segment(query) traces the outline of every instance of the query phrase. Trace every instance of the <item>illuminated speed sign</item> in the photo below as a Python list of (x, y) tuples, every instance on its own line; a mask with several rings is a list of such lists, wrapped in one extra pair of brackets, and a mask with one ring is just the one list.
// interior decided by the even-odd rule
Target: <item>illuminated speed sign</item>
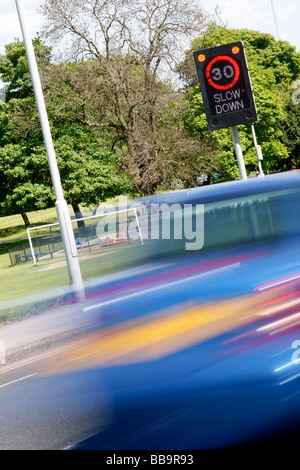
[(208, 64), (206, 71), (206, 78), (212, 87), (218, 90), (226, 90), (232, 88), (236, 84), (240, 77), (240, 68), (236, 60), (227, 55), (221, 55), (212, 59)]
[(210, 130), (218, 129), (256, 121), (258, 119), (244, 51), (243, 42), (237, 42), (195, 52), (194, 57), (209, 126)]

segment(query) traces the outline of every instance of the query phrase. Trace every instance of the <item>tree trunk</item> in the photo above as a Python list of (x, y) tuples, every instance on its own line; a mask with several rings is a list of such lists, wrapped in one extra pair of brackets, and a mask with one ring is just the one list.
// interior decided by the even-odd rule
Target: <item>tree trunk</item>
[(32, 225), (31, 224), (27, 215), (25, 212), (22, 212), (20, 213), (22, 217), (26, 228), (28, 228)]
[[(76, 219), (80, 219), (83, 217), (79, 206), (79, 203), (75, 201), (72, 201), (71, 203), (75, 216)], [(78, 221), (77, 224), (79, 231), (79, 235), (80, 237), (84, 237), (85, 222), (83, 221)]]

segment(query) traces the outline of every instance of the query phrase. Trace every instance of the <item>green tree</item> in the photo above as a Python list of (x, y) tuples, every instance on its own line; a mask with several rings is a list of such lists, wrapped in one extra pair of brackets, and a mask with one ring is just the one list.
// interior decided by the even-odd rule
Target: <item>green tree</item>
[(279, 127), (282, 133), (281, 140), (286, 147), (289, 155), (285, 162), (285, 169), (290, 170), (294, 168), (300, 168), (300, 102), (299, 98), (300, 84), (300, 80), (297, 80), (290, 85), (292, 86), (287, 86), (282, 95), (282, 100), (285, 104), (286, 114), (287, 112), (287, 118), (282, 120), (279, 124)]
[[(0, 57), (0, 76), (7, 81), (9, 90), (7, 103), (0, 105), (0, 176), (2, 184), (0, 194), (0, 206), (1, 214), (21, 213), (26, 225), (30, 224), (26, 212), (45, 208), (54, 204), (52, 184), (39, 118), (33, 94), (26, 60), (24, 46), (17, 40), (14, 44), (6, 46), (7, 56)], [(86, 123), (80, 122), (76, 113), (62, 113), (64, 95), (57, 92), (56, 96), (49, 94), (48, 111), (65, 197), (72, 206), (75, 213), (79, 212), (79, 204), (96, 205), (107, 197), (132, 191), (131, 182), (120, 169), (119, 160), (115, 152), (109, 149), (107, 145)], [(44, 78), (48, 76), (51, 66), (49, 59), (50, 49), (45, 46), (44, 55), (42, 51), (43, 44), (38, 40), (34, 43), (38, 48), (37, 55), (48, 59), (40, 62), (42, 80), (50, 86), (50, 82)], [(51, 102), (57, 102), (62, 111), (60, 113), (56, 106), (51, 106)], [(13, 70), (20, 65), (21, 70)], [(51, 90), (56, 89), (53, 84)]]
[[(196, 1), (184, 2), (180, 0), (136, 0), (129, 2), (125, 0), (92, 0), (88, 2), (81, 0), (71, 0), (62, 4), (55, 0), (47, 0), (43, 9), (46, 17), (45, 33), (51, 40), (60, 40), (67, 37), (73, 41), (73, 49), (68, 57), (72, 61), (75, 53), (78, 63), (65, 67), (61, 64), (57, 69), (58, 75), (56, 80), (51, 80), (68, 98), (62, 111), (67, 114), (73, 109), (80, 120), (95, 129), (104, 130), (111, 140), (112, 147), (119, 150), (123, 168), (129, 175), (139, 194), (151, 194), (158, 188), (176, 179), (190, 179), (199, 158), (207, 152), (206, 147), (196, 138), (190, 136), (182, 123), (182, 115), (185, 111), (182, 94), (174, 89), (168, 80), (163, 80), (175, 67), (178, 57), (178, 51), (182, 51), (182, 42), (201, 28), (205, 16)], [(50, 94), (60, 96), (59, 91)], [(56, 103), (59, 108), (60, 99)]]
[[(61, 177), (63, 189), (67, 202), (72, 205), (73, 210), (75, 214), (81, 217), (80, 206), (82, 204), (89, 206), (98, 206), (100, 201), (104, 201), (108, 198), (123, 194), (132, 194), (133, 190), (132, 184), (128, 176), (123, 171), (118, 171), (119, 161), (117, 155), (101, 142), (100, 138), (92, 131), (80, 123), (69, 123), (62, 126), (57, 126), (53, 133), (55, 150)], [(37, 159), (45, 157), (45, 150), (43, 144), (32, 150), (32, 156)]]
[[(13, 42), (5, 46), (5, 54), (0, 55), (0, 71), (1, 79), (6, 85), (6, 102), (14, 98), (17, 99), (21, 99), (33, 96), (33, 89), (24, 45), (23, 41), (17, 39)], [(51, 59), (51, 48), (49, 47), (37, 36), (33, 41), (33, 45), (38, 65), (41, 69), (45, 70), (50, 63)]]
[[(0, 56), (0, 72), (1, 80), (5, 83), (6, 97), (5, 103), (0, 105), (0, 177), (1, 181), (0, 200), (0, 208), (2, 216), (17, 213), (22, 215), (25, 225), (29, 227), (30, 223), (27, 215), (28, 211), (44, 209), (54, 204), (54, 198), (50, 183), (50, 177), (47, 171), (47, 159), (43, 156), (35, 157), (31, 155), (30, 149), (41, 142), (42, 138), (33, 92), (24, 44), (16, 39), (13, 43), (6, 45), (4, 54)], [(50, 64), (51, 50), (38, 36), (33, 42), (35, 51), (39, 65), (43, 64), (44, 68)]]
[(21, 213), (26, 227), (30, 226), (30, 222), (26, 213), (28, 211), (44, 209), (54, 204), (54, 195), (49, 185), (46, 181), (45, 168), (46, 161), (45, 156), (30, 156), (26, 155), (27, 149), (20, 144), (8, 144), (0, 148), (0, 178), (1, 182), (0, 189), (0, 201), (1, 215), (9, 215), (17, 213)]

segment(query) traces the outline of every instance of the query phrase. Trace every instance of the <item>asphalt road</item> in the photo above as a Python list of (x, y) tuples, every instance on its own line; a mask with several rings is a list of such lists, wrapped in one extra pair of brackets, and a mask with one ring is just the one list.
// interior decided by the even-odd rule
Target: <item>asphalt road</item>
[[(1, 345), (5, 345), (5, 364), (0, 364), (0, 450), (58, 450), (72, 448), (81, 442), (102, 431), (111, 421), (111, 409), (100, 369), (66, 374), (49, 372), (49, 364), (54, 365), (59, 364), (61, 355), (74, 350), (76, 359), (76, 348), (85, 343), (97, 317), (97, 312), (85, 310), (80, 303), (66, 306), (1, 327), (0, 332)], [(1, 350), (1, 359), (3, 359), (3, 350)]]
[[(298, 256), (299, 244), (285, 249), (285, 271), (277, 260), (283, 255), (276, 252), (268, 257), (263, 248), (247, 255), (235, 253), (217, 259), (192, 262), (133, 270), (131, 277), (98, 285), (84, 304), (74, 304), (0, 328), (0, 341), (7, 346), (7, 364), (0, 366), (0, 402), (1, 408), (0, 449), (146, 449), (174, 449), (207, 448), (250, 441), (260, 433), (260, 438), (281, 430), (299, 420), (298, 364), (291, 365), (291, 346), (298, 338), (298, 302), (289, 304), (298, 294)], [(264, 316), (251, 303), (253, 299), (261, 305), (262, 296), (247, 296), (257, 285), (266, 288), (265, 274), (272, 273), (270, 286), (291, 280), (290, 290), (279, 293), (278, 317)], [(217, 298), (213, 287), (217, 281), (220, 306), (203, 307), (199, 316), (197, 299)], [(268, 335), (268, 330), (283, 322), (292, 322), (282, 334)], [(235, 309), (246, 322), (236, 324)]]
[(0, 407), (1, 411), (0, 450), (58, 450), (71, 448), (102, 430), (111, 420), (109, 402), (102, 384), (100, 372), (96, 371), (66, 375), (48, 376), (44, 374), (45, 365), (50, 353), (54, 360), (62, 347), (52, 350), (10, 365), (2, 366), (0, 370)]

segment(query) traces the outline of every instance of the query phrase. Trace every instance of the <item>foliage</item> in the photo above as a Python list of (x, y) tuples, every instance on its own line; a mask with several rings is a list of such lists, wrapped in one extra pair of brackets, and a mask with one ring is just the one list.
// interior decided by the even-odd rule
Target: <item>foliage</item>
[[(63, 189), (67, 202), (71, 204), (75, 213), (79, 212), (79, 205), (83, 203), (87, 205), (92, 205), (97, 206), (99, 202), (120, 194), (131, 194), (133, 189), (130, 180), (126, 174), (118, 171), (119, 160), (115, 152), (111, 151), (103, 145), (94, 133), (79, 123), (68, 124), (67, 129), (63, 127), (60, 132), (56, 129), (53, 133), (54, 137), (54, 145), (61, 177)], [(32, 156), (35, 158), (45, 154), (44, 146), (41, 146), (33, 150)]]
[(47, 183), (45, 175), (45, 158), (32, 158), (26, 154), (26, 148), (20, 144), (7, 144), (0, 148), (0, 177), (1, 181), (0, 194), (0, 203), (1, 215), (9, 215), (15, 213), (20, 213), (23, 217), (25, 224), (30, 225), (25, 213), (30, 210), (34, 210), (43, 209), (54, 203), (52, 191)]
[[(0, 55), (0, 71), (1, 79), (6, 85), (6, 102), (14, 98), (19, 99), (25, 98), (32, 96), (33, 90), (25, 49), (24, 43), (17, 39), (13, 42), (5, 46), (5, 54)], [(51, 58), (51, 48), (49, 47), (37, 36), (33, 41), (34, 49), (38, 65), (44, 69), (49, 65)]]
[[(58, 1), (48, 0), (43, 9), (47, 20), (45, 31), (52, 40), (71, 39), (78, 64), (71, 64), (67, 67), (60, 65), (56, 71), (61, 70), (56, 80), (51, 80), (68, 99), (61, 112), (68, 114), (71, 108), (75, 110), (79, 120), (89, 126), (105, 132), (110, 139), (112, 147), (119, 150), (124, 171), (130, 176), (135, 188), (141, 195), (152, 193), (159, 187), (176, 178), (182, 179), (191, 178), (198, 156), (208, 151), (200, 143), (198, 138), (192, 138), (183, 126), (181, 117), (184, 112), (184, 104), (180, 93), (162, 79), (166, 71), (174, 69), (182, 40), (201, 28), (204, 16), (196, 1), (184, 2), (177, 0), (154, 0), (140, 1), (114, 0), (110, 2), (93, 0), (88, 4), (82, 0), (72, 0), (62, 5)], [(56, 105), (62, 102), (59, 97)]]
[(279, 128), (282, 133), (281, 140), (287, 149), (289, 156), (285, 163), (285, 169), (289, 170), (291, 169), (300, 167), (300, 102), (299, 98), (300, 84), (300, 80), (296, 80), (282, 92), (282, 100), (285, 104), (286, 114), (287, 112), (287, 118), (280, 121), (279, 124)]
[[(45, 208), (54, 204), (54, 197), (48, 162), (35, 101), (32, 91), (28, 68), (25, 61), (25, 50), (23, 44), (17, 41), (13, 44), (6, 46), (7, 56), (2, 57), (0, 64), (3, 79), (10, 80), (8, 87), (8, 101), (0, 107), (0, 176), (1, 180), (0, 201), (0, 213), (6, 215), (16, 213), (22, 214), (25, 224), (30, 224), (25, 212)], [(108, 149), (107, 144), (86, 125), (80, 122), (74, 109), (67, 113), (60, 113), (56, 106), (49, 106), (49, 119), (52, 126), (52, 134), (57, 156), (65, 197), (72, 205), (75, 212), (79, 211), (79, 204), (95, 205), (110, 196), (132, 191), (132, 185), (127, 176), (120, 169), (119, 160), (115, 152)], [(34, 42), (38, 47), (37, 56), (48, 57), (50, 49), (45, 46), (38, 39)], [(57, 93), (49, 97), (61, 107), (65, 96)], [(45, 76), (50, 75), (50, 62), (40, 62)], [(19, 70), (15, 70), (19, 65), (23, 66)], [(40, 51), (44, 46), (44, 54)]]
[[(68, 61), (52, 63), (52, 49), (38, 37), (33, 41), (41, 74), (48, 114), (65, 197), (77, 213), (80, 204), (95, 205), (109, 197), (124, 193), (151, 194), (157, 190), (193, 185), (198, 173), (207, 173), (211, 177), (216, 172), (226, 179), (233, 179), (239, 176), (230, 129), (209, 132), (193, 58), (193, 51), (239, 40), (244, 42), (259, 118), (255, 126), (257, 141), (262, 147), (264, 172), (272, 172), (299, 166), (299, 108), (291, 102), (291, 85), (300, 74), (300, 55), (288, 42), (278, 41), (270, 35), (244, 29), (229, 29), (215, 21), (205, 24), (202, 11), (198, 8), (191, 14), (196, 5), (194, 1), (182, 4), (179, 0), (153, 0), (128, 2), (124, 0), (100, 1), (69, 0), (62, 4), (56, 0), (47, 0), (43, 9), (47, 20), (46, 29), (49, 37), (61, 40), (68, 37), (72, 38), (72, 49), (66, 51)], [(21, 213), (27, 225), (26, 212), (53, 206), (54, 198), (47, 158), (23, 43), (16, 41), (6, 46), (4, 55), (0, 56), (0, 74), (7, 86), (7, 103), (0, 105), (0, 214)], [(179, 91), (165, 76), (166, 71), (174, 70), (177, 63), (180, 40), (185, 40), (200, 27), (201, 35), (194, 41), (177, 69), (185, 87)], [(238, 127), (248, 173), (256, 172), (257, 161), (250, 125)]]

